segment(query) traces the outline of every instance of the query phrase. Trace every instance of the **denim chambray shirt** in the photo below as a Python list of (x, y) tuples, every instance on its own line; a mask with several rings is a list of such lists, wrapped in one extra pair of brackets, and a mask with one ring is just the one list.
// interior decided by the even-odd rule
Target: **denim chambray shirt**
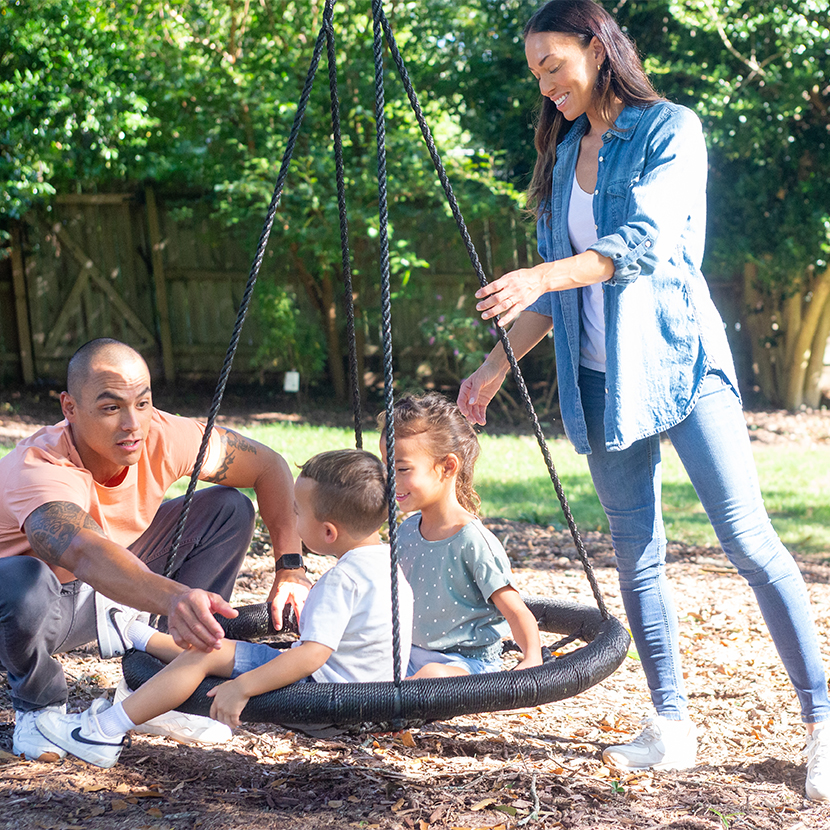
[[(700, 269), (705, 239), (707, 154), (699, 118), (689, 109), (665, 101), (646, 108), (625, 107), (613, 128), (604, 133), (593, 205), (598, 241), (590, 248), (614, 261), (614, 276), (603, 284), (606, 354), (605, 435), (607, 450), (618, 450), (679, 424), (693, 408), (706, 372), (720, 369), (737, 393), (737, 381), (723, 324)], [(578, 382), (581, 317), (581, 288), (543, 294), (528, 310), (552, 317), (561, 410), (566, 432), (578, 453), (590, 453)], [(550, 204), (543, 206), (537, 225), (539, 254), (547, 262), (573, 256), (567, 225), (568, 205), (581, 138), (590, 127), (583, 114), (558, 146)]]

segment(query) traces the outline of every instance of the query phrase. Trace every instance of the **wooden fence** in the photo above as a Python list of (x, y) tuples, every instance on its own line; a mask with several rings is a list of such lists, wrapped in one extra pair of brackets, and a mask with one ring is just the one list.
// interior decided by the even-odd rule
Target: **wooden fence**
[[(169, 382), (186, 377), (216, 378), (221, 367), (249, 272), (253, 251), (246, 248), (240, 233), (225, 228), (211, 216), (209, 206), (200, 200), (160, 199), (150, 186), (136, 192), (108, 194), (67, 194), (56, 197), (50, 205), (13, 226), (10, 255), (0, 259), (0, 384), (64, 381), (68, 359), (80, 345), (96, 337), (109, 336), (128, 342), (145, 355), (155, 378)], [(437, 216), (418, 223), (418, 243), (437, 267), (418, 276), (435, 284), (434, 298), (466, 268), (471, 294), (478, 286), (460, 243), (447, 241), (457, 235), (453, 221)], [(488, 223), (478, 221), (469, 228), (489, 274), (527, 263), (530, 244), (524, 229), (509, 220), (498, 235), (488, 233)], [(396, 344), (406, 344), (404, 362), (417, 363), (424, 346), (418, 344), (418, 320), (424, 313), (423, 290), (417, 299), (396, 306)], [(235, 375), (249, 375), (259, 336), (256, 319), (248, 315), (234, 368)], [(290, 282), (290, 272), (280, 255), (271, 250), (262, 272), (268, 269)], [(427, 311), (437, 314), (457, 301), (455, 295), (431, 302)], [(377, 334), (369, 331), (366, 342), (367, 354), (377, 345)]]

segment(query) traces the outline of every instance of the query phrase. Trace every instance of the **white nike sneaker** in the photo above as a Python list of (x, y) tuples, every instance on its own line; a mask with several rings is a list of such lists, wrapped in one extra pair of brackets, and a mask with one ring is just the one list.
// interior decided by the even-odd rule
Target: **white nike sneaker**
[[(205, 716), (193, 715), (172, 710), (136, 726), (132, 731), (165, 737), (180, 743), (191, 744), (206, 744), (210, 745), (224, 743), (232, 737), (232, 730), (225, 724)], [(119, 703), (126, 699), (132, 692), (127, 685), (126, 680), (122, 678), (115, 691), (113, 703)]]
[(100, 658), (105, 659), (121, 656), (131, 645), (126, 633), (134, 620), (139, 620), (145, 623), (149, 622), (150, 614), (113, 601), (96, 591), (95, 595), (96, 625)]
[(678, 770), (687, 769), (695, 765), (697, 746), (697, 728), (691, 720), (669, 720), (660, 715), (642, 720), (642, 732), (631, 743), (606, 747), (602, 756), (604, 761), (620, 769), (638, 770), (650, 768), (658, 770)]
[(61, 715), (65, 714), (66, 707), (65, 706), (53, 706), (31, 711), (15, 711), (15, 725), (13, 737), (13, 753), (17, 756), (23, 756), (27, 759), (48, 762), (53, 762), (61, 759), (67, 755), (65, 751), (42, 735), (38, 729), (36, 723), (37, 716), (43, 712), (50, 711)]
[(98, 724), (97, 715), (112, 705), (104, 698), (99, 698), (85, 711), (79, 714), (60, 714), (54, 711), (41, 711), (36, 720), (38, 730), (51, 741), (79, 759), (103, 768), (110, 768), (116, 763), (124, 746), (128, 741), (126, 734), (118, 738), (112, 738), (103, 733)]
[(830, 801), (830, 728), (827, 723), (817, 724), (812, 734), (808, 735), (806, 749), (802, 752), (807, 758), (807, 776), (805, 786), (807, 798), (814, 801)]

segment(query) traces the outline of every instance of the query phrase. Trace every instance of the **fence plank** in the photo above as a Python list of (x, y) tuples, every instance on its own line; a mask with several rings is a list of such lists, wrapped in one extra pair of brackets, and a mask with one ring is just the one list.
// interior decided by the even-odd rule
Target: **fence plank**
[(19, 222), (14, 222), (12, 228), (12, 241), (11, 254), (15, 310), (18, 334), (18, 345), (23, 379), (26, 384), (34, 384), (35, 377), (33, 361), (25, 276), (22, 253), (23, 235), (21, 226)]
[(145, 189), (149, 238), (153, 276), (156, 292), (156, 302), (161, 342), (162, 361), (165, 378), (168, 382), (173, 382), (175, 378), (175, 364), (174, 360), (167, 289), (162, 251), (160, 228), (155, 193), (152, 187), (148, 185)]

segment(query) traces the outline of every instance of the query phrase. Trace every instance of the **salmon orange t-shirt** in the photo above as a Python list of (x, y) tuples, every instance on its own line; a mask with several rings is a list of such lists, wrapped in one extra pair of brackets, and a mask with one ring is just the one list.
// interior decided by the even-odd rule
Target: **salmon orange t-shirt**
[[(124, 480), (112, 488), (98, 483), (84, 467), (73, 440), (69, 424), (65, 421), (42, 429), (22, 441), (0, 461), (0, 558), (31, 553), (31, 548), (23, 529), (24, 522), (34, 510), (49, 502), (69, 502), (78, 506), (95, 520), (109, 539), (125, 547), (136, 541), (150, 525), (169, 487), (180, 478), (191, 475), (204, 432), (204, 425), (192, 419), (169, 414), (155, 409), (143, 451), (138, 462), (128, 467)], [(220, 439), (214, 430), (202, 471), (202, 477), (211, 475), (218, 463), (220, 454)]]

